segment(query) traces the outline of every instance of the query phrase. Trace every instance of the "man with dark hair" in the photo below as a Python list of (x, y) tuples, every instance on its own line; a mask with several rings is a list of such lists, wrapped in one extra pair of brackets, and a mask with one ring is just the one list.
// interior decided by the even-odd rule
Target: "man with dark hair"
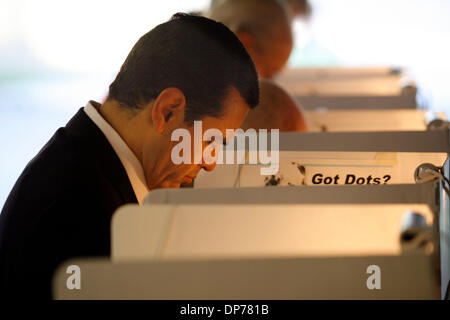
[[(158, 26), (143, 36), (134, 46), (110, 88), (109, 96), (103, 104), (91, 101), (74, 116), (64, 128), (60, 128), (42, 150), (27, 166), (16, 183), (4, 206), (0, 219), (0, 296), (5, 297), (51, 297), (51, 277), (56, 267), (66, 259), (79, 256), (108, 256), (110, 252), (110, 223), (112, 214), (119, 206), (129, 203), (140, 203), (148, 192), (157, 188), (176, 187), (193, 180), (201, 169), (212, 170), (215, 165), (204, 161), (176, 165), (171, 159), (171, 151), (176, 143), (171, 140), (173, 130), (183, 128), (193, 135), (193, 120), (202, 120), (203, 131), (215, 127), (226, 137), (226, 129), (238, 129), (249, 110), (258, 104), (259, 92), (256, 70), (250, 57), (236, 36), (223, 25), (203, 17), (177, 14), (169, 21)], [(209, 143), (203, 142), (202, 151)]]

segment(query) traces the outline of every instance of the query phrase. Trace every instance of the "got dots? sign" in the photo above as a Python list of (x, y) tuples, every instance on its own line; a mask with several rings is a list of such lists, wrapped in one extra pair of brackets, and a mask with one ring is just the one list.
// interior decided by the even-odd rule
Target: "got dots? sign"
[(312, 177), (312, 185), (329, 185), (333, 184), (336, 185), (340, 184), (351, 185), (368, 185), (373, 184), (371, 185), (387, 184), (391, 179), (391, 175), (387, 174), (382, 176), (367, 175), (369, 176), (361, 176), (357, 174), (349, 174), (341, 175), (337, 174), (333, 176), (325, 175), (322, 173), (315, 173)]

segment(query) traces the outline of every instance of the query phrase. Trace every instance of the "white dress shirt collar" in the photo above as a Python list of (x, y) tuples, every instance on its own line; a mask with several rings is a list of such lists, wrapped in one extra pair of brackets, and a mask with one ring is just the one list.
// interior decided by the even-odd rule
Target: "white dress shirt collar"
[(141, 164), (135, 155), (118, 133), (100, 114), (94, 105), (98, 103), (90, 100), (84, 108), (84, 111), (87, 115), (97, 126), (103, 133), (116, 153), (125, 169), (139, 204), (141, 204), (146, 196), (149, 192), (144, 173), (144, 171)]

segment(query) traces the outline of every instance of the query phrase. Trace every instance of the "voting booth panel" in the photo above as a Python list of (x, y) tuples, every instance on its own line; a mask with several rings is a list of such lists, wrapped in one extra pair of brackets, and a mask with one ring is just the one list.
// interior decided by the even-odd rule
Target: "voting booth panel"
[(308, 94), (317, 95), (362, 95), (366, 94), (379, 95), (398, 95), (402, 93), (402, 89), (406, 86), (414, 86), (414, 82), (403, 74), (402, 69), (388, 68), (382, 68), (326, 68), (298, 69), (290, 69), (286, 70), (277, 77), (276, 81), (289, 91), (296, 95), (304, 95)]
[(347, 95), (358, 96), (371, 95), (378, 96), (401, 95), (406, 84), (407, 85), (414, 86), (414, 84), (410, 82), (405, 82), (403, 78), (399, 75), (389, 75), (385, 76), (371, 76), (355, 78), (341, 78), (335, 79), (331, 78), (311, 79), (297, 79), (293, 81), (283, 81), (280, 79), (276, 80), (283, 88), (294, 96), (311, 95), (339, 95), (343, 96)]
[(269, 167), (265, 165), (240, 164), (228, 165), (217, 165), (213, 172), (200, 172), (195, 181), (195, 188), (218, 187), (249, 187), (282, 186), (356, 185), (371, 185), (415, 183), (414, 171), (423, 163), (429, 163), (439, 167), (446, 161), (447, 153), (393, 153), (371, 152), (279, 152), (278, 173), (269, 176), (261, 175), (261, 169)]
[[(416, 184), (367, 186), (339, 186), (307, 188), (303, 186), (297, 187), (257, 188), (222, 188), (188, 189), (180, 190), (176, 189), (158, 190), (150, 192), (144, 200), (144, 204), (235, 204), (257, 204), (261, 205), (268, 204), (318, 204), (322, 205), (329, 204), (335, 205), (340, 204), (382, 204), (386, 205), (395, 204), (410, 205), (411, 209), (403, 214), (401, 218), (401, 239), (402, 251), (423, 246), (422, 239), (435, 244), (435, 251), (438, 256), (439, 243), (448, 246), (444, 239), (439, 239), (440, 231), (439, 232), (440, 221), (448, 221), (449, 211), (442, 211), (442, 205), (438, 197), (443, 187), (440, 181), (436, 179), (427, 182)], [(420, 213), (413, 210), (417, 204), (426, 205), (434, 217), (428, 219)]]
[[(218, 158), (219, 163), (214, 171), (209, 173), (200, 172), (195, 181), (195, 188), (210, 187), (234, 187), (302, 185), (314, 186), (323, 185), (371, 185), (403, 183), (416, 183), (415, 170), (426, 162), (440, 168), (445, 162), (449, 148), (449, 130), (427, 130), (429, 131), (365, 132), (305, 133), (280, 133), (278, 144), (273, 151), (271, 147), (271, 137), (267, 138), (267, 150), (257, 150), (256, 146), (249, 143), (239, 147), (239, 140), (244, 141), (237, 135), (231, 148), (226, 148)], [(228, 153), (235, 164), (228, 164)], [(272, 173), (266, 174), (263, 170), (271, 169)], [(261, 153), (266, 158), (263, 166)]]
[(290, 204), (240, 205), (236, 204), (202, 205), (190, 204), (188, 205), (165, 205), (125, 206), (118, 210), (112, 219), (112, 257), (113, 261), (185, 258), (189, 259), (232, 258), (260, 258), (316, 256), (399, 255), (402, 251), (400, 240), (402, 218), (405, 212), (412, 211), (422, 214), (430, 226), (433, 222), (433, 215), (429, 206), (422, 204), (372, 204), (368, 205), (338, 204), (327, 204), (323, 205), (311, 204), (300, 205)]
[[(433, 180), (425, 183), (415, 184), (397, 185), (321, 187), (310, 188), (306, 187), (249, 188), (189, 189), (179, 190), (173, 189), (152, 191), (145, 199), (145, 204), (272, 204), (355, 204), (395, 204), (410, 205), (412, 211), (418, 204), (426, 205), (433, 214), (433, 219), (428, 218), (428, 226), (417, 224), (418, 220), (410, 220), (417, 214), (410, 211), (404, 213), (401, 218), (401, 243), (402, 252), (408, 252), (423, 246), (422, 241), (426, 238), (433, 247), (434, 265), (437, 270), (441, 269), (443, 282), (443, 297), (445, 293), (446, 281), (449, 272), (448, 265), (448, 241), (442, 236), (448, 233), (449, 210), (443, 208), (438, 196), (443, 189), (440, 180)], [(364, 218), (364, 213), (360, 213)], [(432, 226), (430, 221), (434, 221)]]
[(417, 90), (413, 81), (404, 76), (400, 68), (332, 68), (300, 69), (286, 70), (275, 80), (297, 99), (304, 109), (326, 108), (333, 109), (415, 109), (417, 105), (416, 98)]
[(198, 189), (194, 188), (170, 189), (159, 189), (151, 191), (145, 198), (143, 204), (243, 204), (406, 204), (423, 204), (428, 206), (437, 217), (440, 211), (440, 203), (437, 196), (440, 191), (440, 183), (438, 179), (418, 184), (384, 185), (356, 186), (318, 186), (314, 188), (300, 186), (269, 188), (252, 187), (246, 188), (208, 188)]
[(411, 220), (417, 215), (411, 211), (404, 213), (401, 219), (401, 246), (404, 253), (422, 246), (421, 241), (425, 239), (434, 245), (433, 254), (435, 258), (434, 263), (436, 270), (441, 269), (442, 286), (442, 297), (444, 297), (449, 275), (449, 243), (446, 235), (448, 235), (450, 210), (445, 205), (449, 203), (442, 197), (448, 197), (443, 188), (442, 182), (436, 179), (425, 183), (398, 185), (356, 186), (334, 186), (328, 187), (320, 186), (313, 188), (303, 187), (251, 188), (186, 189), (182, 190), (173, 189), (157, 190), (150, 192), (143, 203), (148, 204), (280, 204), (401, 204), (412, 204), (411, 209), (417, 204), (422, 204), (427, 206), (433, 214), (433, 225), (419, 225), (417, 220)]
[[(225, 173), (209, 181), (230, 181), (232, 187), (258, 183), (258, 188), (166, 190), (151, 192), (143, 206), (129, 205), (122, 207), (114, 214), (111, 227), (111, 260), (76, 260), (67, 262), (81, 267), (83, 290), (67, 290), (65, 264), (59, 268), (54, 277), (54, 294), (57, 299), (334, 299), (436, 299), (444, 294), (449, 273), (448, 266), (448, 194), (440, 191), (447, 189), (449, 136), (448, 130), (405, 132), (280, 134), (279, 175), (260, 176), (260, 165), (234, 165), (235, 174)], [(390, 174), (393, 182), (414, 180), (415, 167), (425, 162), (445, 168), (430, 181), (418, 184), (396, 185), (375, 183), (375, 178)], [(421, 241), (417, 247), (405, 247), (405, 215), (424, 218), (418, 230)], [(369, 266), (377, 266), (382, 270), (383, 290), (369, 290), (367, 283)], [(322, 181), (338, 181), (351, 174), (355, 176), (355, 183), (319, 183), (315, 188), (290, 186), (291, 181), (306, 185), (322, 172)], [(357, 183), (362, 176), (366, 183)], [(244, 152), (250, 158), (251, 149)]]
[[(344, 205), (249, 205), (231, 206), (225, 204), (240, 202), (235, 196), (238, 189), (172, 190), (160, 190), (149, 193), (146, 203), (185, 203), (186, 199), (205, 203), (209, 201), (222, 205), (129, 205), (121, 208), (114, 216), (112, 224), (112, 261), (91, 259), (71, 260), (59, 267), (53, 280), (53, 294), (56, 299), (439, 299), (438, 280), (434, 257), (424, 250), (400, 251), (399, 238), (401, 214), (406, 210), (413, 210), (424, 214), (429, 225), (434, 219), (432, 212), (436, 211), (436, 181), (415, 185), (393, 186), (370, 186), (318, 187), (313, 190), (323, 193), (312, 200), (312, 188), (301, 187), (241, 189), (243, 200), (250, 204), (264, 198), (266, 203), (314, 201), (328, 203), (340, 203)], [(69, 290), (67, 268), (74, 265), (81, 269), (81, 290)], [(367, 283), (374, 266), (381, 271), (381, 290), (370, 290)], [(343, 203), (351, 200), (349, 189), (354, 190), (361, 205), (354, 206)], [(176, 195), (190, 193), (179, 201)], [(335, 188), (338, 195), (326, 192)], [(369, 206), (361, 204), (366, 202), (379, 204)]]
[[(439, 226), (440, 245), (441, 263), (441, 294), (443, 298), (447, 295), (446, 299), (450, 299), (450, 199), (448, 191), (448, 187), (444, 189), (444, 182), (441, 181), (440, 196), (439, 194), (440, 203)], [(450, 159), (447, 159), (443, 167), (443, 172), (445, 177), (447, 181), (446, 182), (450, 181)]]
[(415, 109), (419, 108), (416, 97), (416, 90), (411, 88), (412, 89), (406, 90), (400, 95), (379, 96), (373, 95), (363, 95), (359, 96), (347, 95), (294, 95), (295, 98), (304, 110), (328, 109), (329, 110), (377, 110), (384, 109), (388, 110), (403, 109)]
[[(227, 260), (176, 260), (164, 261), (114, 262), (104, 259), (84, 259), (68, 261), (58, 268), (53, 279), (53, 294), (55, 299), (129, 299), (234, 300), (313, 299), (438, 299), (439, 295), (436, 285), (436, 278), (429, 256), (423, 253), (396, 256), (302, 258), (291, 258)], [(66, 270), (69, 265), (78, 265), (81, 271), (81, 290), (69, 290), (66, 284), (68, 277)], [(380, 282), (381, 290), (371, 290), (368, 286), (368, 279), (371, 275), (371, 268), (378, 267), (381, 275)]]
[[(429, 117), (431, 112), (427, 111), (410, 109), (412, 110), (308, 110), (304, 113), (309, 132), (349, 132), (382, 131), (414, 131), (427, 130), (427, 126), (430, 122)], [(433, 113), (434, 120), (441, 119), (443, 123), (447, 117), (442, 113)]]
[(400, 76), (406, 73), (404, 69), (400, 67), (381, 66), (371, 67), (356, 67), (338, 67), (298, 68), (289, 68), (282, 71), (282, 72), (275, 78), (281, 82), (294, 82), (300, 80), (310, 80), (333, 79), (357, 79), (371, 77), (379, 77)]

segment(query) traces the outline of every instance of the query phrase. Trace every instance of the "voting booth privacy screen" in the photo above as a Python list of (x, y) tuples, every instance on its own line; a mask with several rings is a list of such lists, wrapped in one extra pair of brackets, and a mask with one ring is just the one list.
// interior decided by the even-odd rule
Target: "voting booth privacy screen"
[[(63, 268), (55, 274), (54, 289), (60, 299), (108, 298), (115, 299), (161, 299), (170, 298), (191, 299), (355, 299), (438, 299), (444, 297), (449, 279), (449, 258), (448, 162), (449, 130), (425, 130), (421, 131), (389, 132), (297, 133), (279, 134), (279, 173), (267, 176), (261, 175), (261, 168), (268, 164), (219, 164), (215, 171), (198, 176), (194, 188), (151, 191), (143, 205), (128, 205), (120, 208), (113, 217), (111, 227), (111, 260), (80, 260), (75, 262), (86, 266), (90, 287), (83, 293), (69, 292), (62, 284)], [(367, 290), (365, 282), (358, 284), (354, 274), (367, 274), (366, 268), (382, 260), (391, 286), (376, 293)], [(322, 275), (327, 279), (337, 276), (347, 280), (350, 285), (341, 287), (333, 281), (333, 290), (326, 290), (330, 283), (319, 280), (316, 266), (329, 264)], [(181, 291), (179, 284), (196, 278), (196, 283)], [(244, 290), (235, 290), (243, 279), (249, 279)], [(243, 155), (248, 162), (252, 150), (246, 145)], [(301, 287), (292, 288), (292, 283), (302, 283)], [(225, 272), (226, 265), (232, 268), (233, 272)], [(263, 282), (269, 276), (274, 281)], [(285, 275), (281, 279), (273, 273)], [(297, 263), (300, 269), (291, 269)], [(156, 285), (146, 288), (145, 283)], [(308, 280), (316, 276), (314, 283)]]
[(433, 224), (433, 215), (428, 206), (423, 204), (380, 204), (362, 205), (340, 204), (314, 205), (244, 204), (223, 204), (209, 205), (204, 203), (199, 205), (161, 205), (125, 207), (115, 215), (112, 226), (112, 260), (119, 260), (184, 258), (188, 259), (203, 258), (240, 258), (251, 257), (255, 258), (317, 256), (344, 256), (401, 255), (401, 227), (403, 215), (409, 211), (422, 214), (425, 218), (428, 226)]
[(426, 163), (442, 166), (446, 159), (446, 153), (429, 153), (425, 154), (417, 153), (359, 152), (297, 152), (280, 152), (279, 169), (278, 174), (263, 176), (259, 173), (266, 165), (237, 164), (233, 165), (218, 165), (213, 173), (202, 172), (195, 183), (195, 188), (208, 187), (230, 187), (237, 186), (241, 187), (272, 186), (286, 186), (303, 185), (307, 186), (334, 185), (375, 185), (386, 184), (415, 183), (414, 172), (421, 164)]
[[(195, 182), (195, 188), (210, 187), (239, 187), (274, 186), (278, 185), (287, 186), (304, 185), (308, 186), (333, 185), (371, 185), (416, 183), (415, 171), (423, 164), (430, 164), (441, 168), (447, 158), (448, 144), (448, 131), (444, 130), (424, 131), (345, 133), (280, 133), (278, 150), (271, 151), (270, 164), (261, 164), (261, 151), (251, 147), (251, 143), (246, 141), (244, 148), (224, 149), (222, 161), (213, 172), (200, 172)], [(263, 168), (275, 168), (276, 174), (263, 175)], [(227, 152), (231, 152), (235, 162), (227, 165)], [(270, 145), (272, 139), (268, 138), (265, 144)], [(236, 136), (235, 141), (241, 139)], [(239, 153), (241, 158), (239, 163)]]
[(331, 110), (324, 108), (317, 108), (319, 109), (305, 111), (305, 116), (309, 132), (344, 132), (387, 131), (414, 131), (427, 130), (433, 121), (438, 121), (445, 122), (446, 118), (443, 113), (439, 113), (415, 109), (375, 110)]
[[(192, 260), (141, 261), (112, 263), (106, 259), (80, 259), (70, 260), (59, 268), (55, 274), (53, 290), (57, 299), (142, 299), (159, 300), (163, 299), (188, 300), (257, 300), (340, 299), (438, 299), (439, 295), (436, 289), (434, 273), (429, 257), (421, 253), (402, 256), (349, 257), (344, 260), (340, 258), (284, 258), (262, 259)], [(84, 271), (81, 275), (81, 282), (85, 284), (82, 290), (68, 290), (66, 286), (67, 276), (65, 270), (68, 265), (77, 265)], [(367, 290), (367, 266), (377, 266), (382, 272), (382, 290)]]
[(406, 71), (400, 68), (378, 67), (372, 68), (318, 68), (302, 69), (304, 68), (286, 70), (276, 78), (277, 82), (292, 95), (293, 95), (302, 107), (307, 110), (325, 109), (336, 110), (343, 110), (350, 109), (354, 110), (407, 109), (415, 109), (419, 107), (416, 84), (408, 75)]

